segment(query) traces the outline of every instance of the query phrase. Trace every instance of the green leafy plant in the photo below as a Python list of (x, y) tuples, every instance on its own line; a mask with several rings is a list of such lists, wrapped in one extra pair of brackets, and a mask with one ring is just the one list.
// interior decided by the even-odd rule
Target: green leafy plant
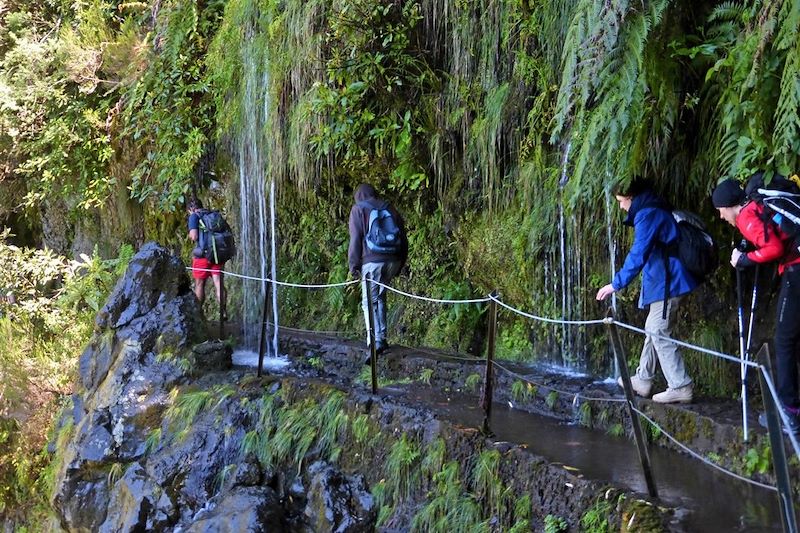
[(563, 518), (550, 514), (545, 517), (544, 523), (545, 527), (544, 529), (545, 533), (560, 533), (564, 532), (568, 530), (568, 526), (567, 522)]
[(613, 530), (612, 525), (609, 520), (609, 518), (614, 508), (614, 504), (607, 498), (600, 497), (581, 517), (580, 522), (583, 531), (590, 533), (611, 533)]
[(558, 401), (559, 394), (556, 390), (551, 390), (547, 395), (545, 399), (546, 404), (551, 410), (554, 409)]
[(478, 373), (472, 373), (468, 375), (465, 381), (465, 389), (471, 392), (475, 392), (480, 384), (482, 380), (482, 376)]
[(620, 423), (615, 423), (610, 425), (606, 431), (606, 433), (610, 435), (615, 437), (619, 437), (624, 436), (625, 431), (624, 426)]
[(769, 471), (772, 466), (772, 462), (771, 447), (766, 445), (759, 448), (748, 448), (743, 457), (743, 470), (746, 476), (752, 476), (755, 472), (763, 474)]
[(431, 379), (435, 371), (431, 368), (424, 368), (420, 373), (420, 375), (419, 380), (427, 385), (431, 385)]
[(592, 427), (593, 424), (592, 419), (592, 410), (591, 403), (587, 401), (581, 404), (578, 413), (578, 420), (581, 425), (587, 427)]
[(156, 450), (161, 441), (162, 435), (162, 431), (160, 427), (158, 428), (154, 428), (149, 434), (145, 441), (145, 455), (149, 455), (151, 453)]
[(420, 452), (416, 443), (403, 434), (401, 438), (393, 444), (386, 461), (388, 487), (395, 502), (407, 501), (419, 482), (419, 473), (418, 469), (420, 457)]

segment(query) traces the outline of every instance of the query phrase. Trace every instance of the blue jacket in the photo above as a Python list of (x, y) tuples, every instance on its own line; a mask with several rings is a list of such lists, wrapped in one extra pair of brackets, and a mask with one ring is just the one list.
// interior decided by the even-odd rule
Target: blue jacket
[[(650, 190), (634, 197), (624, 224), (634, 227), (634, 241), (621, 269), (614, 276), (612, 284), (615, 290), (621, 290), (630, 284), (641, 271), (642, 279), (639, 307), (644, 308), (653, 302), (663, 300), (665, 296), (666, 273), (664, 257), (667, 246), (678, 238), (678, 227), (667, 205)], [(670, 272), (670, 297), (680, 296), (689, 293), (699, 284), (682, 264), (677, 257), (669, 256), (668, 261)]]

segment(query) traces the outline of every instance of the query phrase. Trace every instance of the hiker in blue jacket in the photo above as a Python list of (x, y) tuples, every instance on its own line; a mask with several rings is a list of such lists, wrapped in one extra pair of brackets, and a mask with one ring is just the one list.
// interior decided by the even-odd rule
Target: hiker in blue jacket
[[(667, 247), (678, 239), (678, 227), (667, 204), (652, 191), (648, 183), (641, 179), (635, 179), (627, 186), (620, 187), (614, 195), (621, 208), (628, 213), (623, 224), (634, 227), (634, 241), (621, 269), (615, 274), (611, 283), (601, 288), (596, 295), (597, 300), (604, 300), (613, 293), (627, 287), (641, 271), (642, 277), (639, 308), (650, 307), (644, 328), (647, 332), (638, 367), (631, 380), (634, 391), (645, 398), (650, 395), (658, 361), (669, 387), (663, 392), (653, 395), (652, 400), (659, 403), (691, 402), (693, 395), (692, 381), (686, 371), (684, 361), (676, 344), (660, 337), (670, 337), (677, 318), (677, 311), (682, 298), (699, 284), (678, 258), (668, 253)], [(668, 309), (664, 313), (665, 300)]]

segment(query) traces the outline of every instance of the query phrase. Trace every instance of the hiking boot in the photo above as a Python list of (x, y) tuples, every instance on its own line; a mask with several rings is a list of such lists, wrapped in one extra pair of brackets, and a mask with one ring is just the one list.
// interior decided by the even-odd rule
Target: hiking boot
[(690, 403), (693, 398), (693, 388), (691, 384), (686, 386), (674, 389), (669, 387), (663, 392), (653, 395), (652, 400), (657, 403)]
[(376, 354), (379, 355), (383, 354), (388, 348), (388, 344), (384, 341), (380, 341), (376, 343)]
[[(783, 433), (788, 435), (792, 433), (797, 436), (800, 436), (800, 420), (797, 416), (787, 412), (787, 416), (789, 420), (789, 424), (788, 428), (781, 420), (781, 426)], [(758, 417), (758, 421), (761, 426), (766, 428), (768, 427), (767, 420), (765, 412), (761, 412)]]
[[(650, 396), (652, 385), (652, 381), (639, 378), (634, 374), (631, 378), (631, 384), (634, 391), (636, 395), (646, 398)], [(622, 377), (619, 377), (617, 382), (620, 387), (624, 389)]]

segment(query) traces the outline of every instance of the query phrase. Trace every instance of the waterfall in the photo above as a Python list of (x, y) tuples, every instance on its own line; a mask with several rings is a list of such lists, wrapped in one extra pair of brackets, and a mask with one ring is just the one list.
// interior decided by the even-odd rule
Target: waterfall
[[(609, 175), (607, 181), (609, 185), (605, 188), (605, 192), (607, 239), (609, 249), (610, 269), (610, 275), (613, 277), (616, 272), (616, 241), (613, 237), (612, 226), (612, 210), (614, 206), (611, 197), (610, 186), (611, 180)], [(616, 301), (616, 293), (612, 293), (611, 298), (611, 307), (615, 317), (617, 312)], [(620, 375), (619, 364), (615, 356), (613, 360), (615, 378)]]
[[(253, 43), (252, 34), (250, 30), (241, 51), (243, 68), (243, 90), (241, 96), (241, 123), (234, 140), (235, 151), (238, 155), (239, 183), (239, 235), (238, 258), (242, 274), (263, 279), (268, 277), (268, 248), (270, 236), (266, 198), (266, 184), (267, 144), (264, 134), (269, 112), (268, 70)], [(242, 280), (242, 306), (243, 344), (246, 348), (258, 350), (258, 341), (260, 333), (260, 318), (267, 288), (266, 282), (251, 280)]]
[[(569, 255), (567, 247), (567, 230), (564, 218), (563, 191), (568, 180), (567, 169), (571, 146), (571, 142), (567, 142), (562, 160), (562, 171), (559, 186), (561, 193), (559, 196), (559, 218), (558, 223), (559, 239), (561, 290), (561, 315), (562, 319), (568, 319), (570, 315), (571, 294), (572, 290), (571, 286), (568, 282), (568, 259)], [(561, 362), (567, 359), (571, 349), (569, 345), (570, 333), (570, 326), (561, 325)]]

